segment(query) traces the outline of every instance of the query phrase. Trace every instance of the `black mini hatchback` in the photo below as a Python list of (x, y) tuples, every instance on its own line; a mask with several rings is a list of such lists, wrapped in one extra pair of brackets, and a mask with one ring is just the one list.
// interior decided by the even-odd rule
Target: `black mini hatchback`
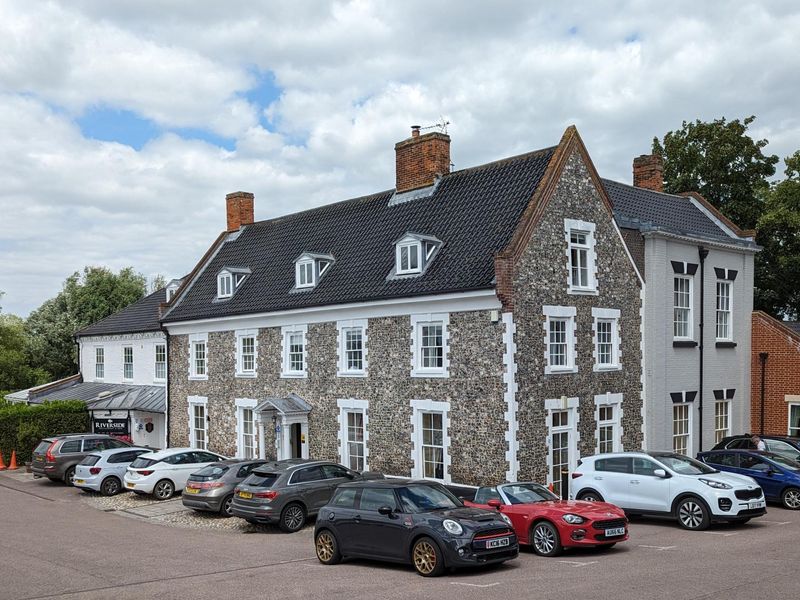
[(519, 551), (518, 540), (507, 517), (499, 512), (467, 507), (440, 484), (426, 481), (381, 480), (347, 483), (339, 486), (328, 504), (320, 510), (316, 523), (314, 540), (317, 557), (324, 564), (336, 564), (346, 557), (368, 558), (400, 563), (411, 563), (419, 574), (427, 577), (441, 575), (446, 568), (497, 564), (517, 557)]

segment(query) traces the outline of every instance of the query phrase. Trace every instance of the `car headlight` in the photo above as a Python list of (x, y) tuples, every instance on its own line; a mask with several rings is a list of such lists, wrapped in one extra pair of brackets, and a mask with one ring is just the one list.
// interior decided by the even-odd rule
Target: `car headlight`
[(463, 534), (463, 529), (460, 523), (456, 521), (449, 519), (445, 519), (442, 524), (447, 532), (453, 535), (459, 535)]
[(562, 519), (566, 522), (570, 524), (576, 525), (584, 523), (585, 519), (583, 517), (573, 514), (567, 514), (562, 516)]
[(732, 486), (726, 483), (714, 480), (702, 478), (699, 478), (699, 482), (700, 481), (709, 486), (716, 489), (732, 489)]
[(503, 520), (510, 526), (512, 526), (512, 522), (510, 518), (506, 515), (502, 513), (498, 513)]

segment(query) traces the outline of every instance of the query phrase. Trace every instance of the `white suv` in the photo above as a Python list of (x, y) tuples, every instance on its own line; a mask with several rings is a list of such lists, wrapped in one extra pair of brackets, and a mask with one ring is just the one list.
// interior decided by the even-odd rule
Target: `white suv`
[(690, 457), (668, 452), (631, 452), (604, 454), (581, 459), (579, 466), (572, 474), (570, 489), (573, 498), (609, 502), (623, 508), (628, 514), (676, 517), (682, 527), (692, 530), (706, 529), (712, 521), (747, 522), (750, 518), (764, 515), (766, 511), (765, 497), (759, 485), (751, 477), (718, 471)]
[(133, 491), (138, 494), (152, 494), (157, 500), (166, 500), (172, 497), (175, 493), (183, 490), (190, 475), (215, 462), (226, 460), (224, 456), (208, 451), (189, 448), (173, 448), (140, 455), (130, 464), (124, 476), (125, 489)]

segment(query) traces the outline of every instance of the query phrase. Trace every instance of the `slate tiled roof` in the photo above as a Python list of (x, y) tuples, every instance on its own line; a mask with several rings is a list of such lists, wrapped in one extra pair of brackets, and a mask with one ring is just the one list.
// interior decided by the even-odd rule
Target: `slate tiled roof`
[(135, 302), (115, 313), (77, 332), (75, 336), (89, 336), (146, 332), (160, 330), (159, 315), (159, 305), (166, 301), (166, 289), (161, 289)]
[[(389, 206), (392, 190), (249, 225), (232, 241), (226, 241), (204, 270), (182, 295), (163, 320), (171, 322), (394, 298), (493, 288), (494, 255), (508, 244), (524, 210), (530, 201), (555, 150), (549, 147), (543, 150), (452, 173), (444, 177), (431, 196)], [(443, 242), (438, 254), (422, 277), (387, 279), (394, 266), (395, 256), (393, 243), (408, 232), (434, 236)], [(308, 291), (293, 291), (295, 274), (294, 261), (302, 252), (330, 254), (336, 261), (316, 287)], [(252, 273), (230, 300), (216, 301), (216, 275), (225, 265), (251, 269)]]
[(752, 243), (737, 237), (732, 237), (690, 201), (688, 197), (657, 192), (609, 180), (603, 178), (603, 183), (613, 206), (614, 215), (620, 227), (636, 228), (643, 230), (654, 228), (677, 234), (722, 241), (744, 245), (752, 245)]
[[(121, 384), (93, 382), (82, 382), (76, 380), (68, 382), (62, 386), (44, 386), (17, 391), (5, 397), (13, 402), (24, 402), (30, 404), (41, 404), (47, 401), (72, 400), (80, 400), (87, 402), (87, 408), (94, 410), (138, 410), (146, 412), (158, 412), (162, 413), (166, 411), (166, 386)], [(49, 388), (42, 391), (37, 391), (42, 388)]]

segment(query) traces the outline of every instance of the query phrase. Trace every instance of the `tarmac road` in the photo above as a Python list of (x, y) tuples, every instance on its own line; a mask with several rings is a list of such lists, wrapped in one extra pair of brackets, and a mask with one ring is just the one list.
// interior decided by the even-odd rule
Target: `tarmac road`
[(631, 525), (631, 540), (607, 551), (586, 550), (547, 560), (524, 550), (518, 559), (498, 568), (450, 574), (438, 579), (424, 579), (405, 567), (358, 561), (331, 567), (320, 565), (314, 556), (311, 527), (291, 536), (282, 533), (250, 534), (175, 528), (96, 510), (82, 500), (80, 491), (26, 476), (0, 474), (0, 599), (139, 599), (160, 598), (213, 599), (366, 598), (445, 598), (472, 599), (503, 598), (590, 599), (594, 598), (635, 599), (663, 598), (671, 600), (706, 598), (762, 600), (800, 597), (797, 570), (800, 553), (800, 514), (770, 505), (766, 516), (742, 526), (717, 526), (706, 532), (687, 532), (672, 523), (637, 519)]

